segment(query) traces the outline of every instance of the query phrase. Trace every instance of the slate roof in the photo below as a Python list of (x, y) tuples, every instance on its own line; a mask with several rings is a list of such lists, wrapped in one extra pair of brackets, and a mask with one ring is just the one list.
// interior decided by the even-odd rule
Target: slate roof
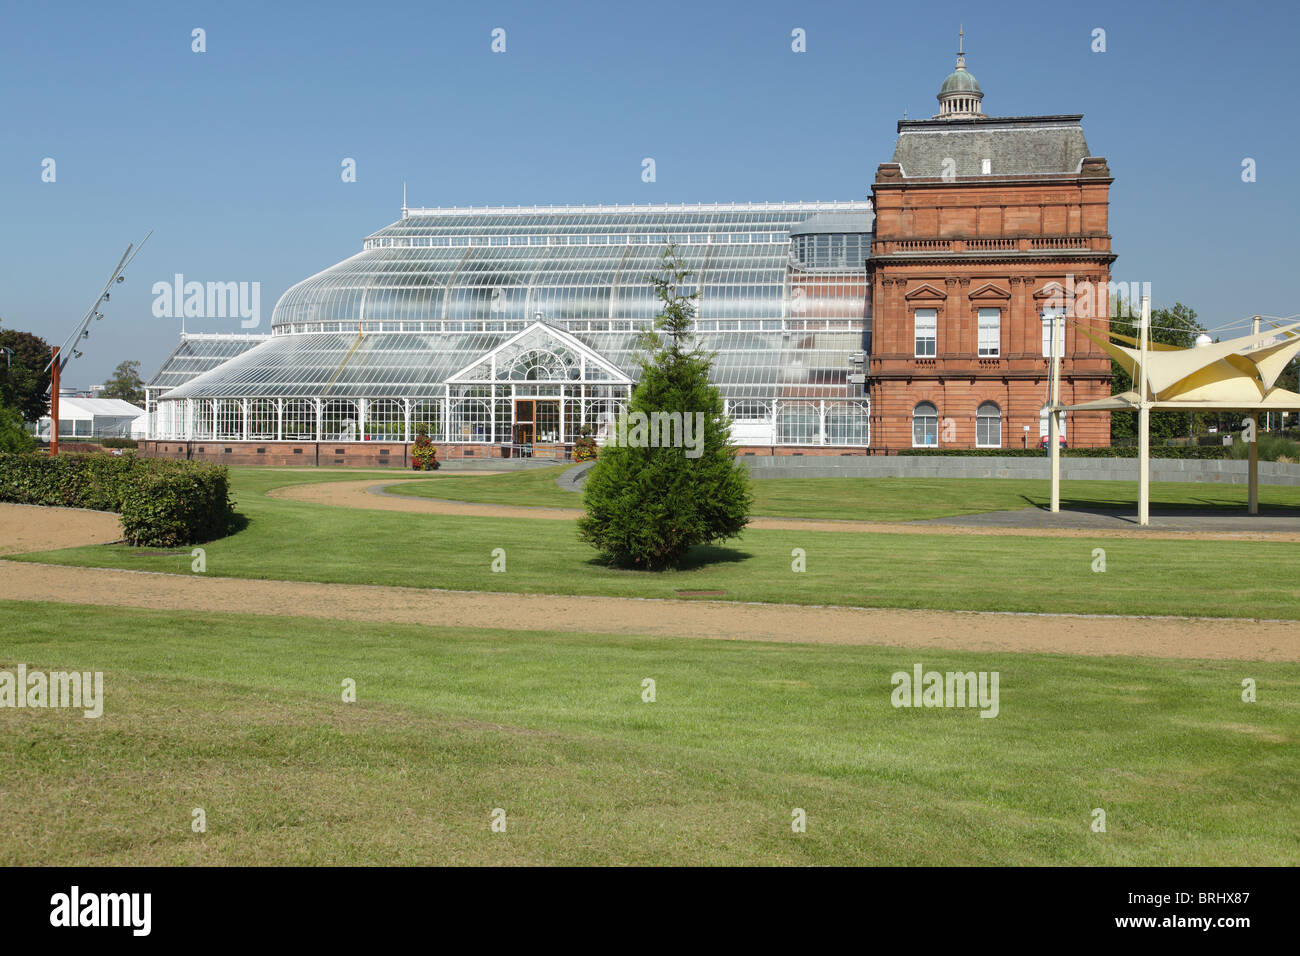
[(905, 179), (944, 176), (946, 158), (954, 159), (953, 175), (960, 177), (982, 175), (982, 160), (990, 159), (992, 176), (1034, 175), (1078, 172), (1083, 159), (1091, 155), (1081, 127), (1082, 114), (1048, 116), (934, 120), (906, 120), (898, 122), (898, 139), (892, 161), (900, 165)]

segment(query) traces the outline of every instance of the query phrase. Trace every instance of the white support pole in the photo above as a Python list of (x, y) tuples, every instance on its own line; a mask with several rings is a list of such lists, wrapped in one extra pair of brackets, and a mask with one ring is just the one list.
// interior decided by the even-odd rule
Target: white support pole
[(1050, 489), (1050, 511), (1057, 514), (1060, 510), (1060, 458), (1059, 435), (1059, 386), (1063, 316), (1053, 314), (1051, 333), (1051, 349), (1048, 410), (1049, 422), (1049, 434), (1048, 434), (1051, 480)]
[(1139, 375), (1138, 392), (1140, 400), (1139, 415), (1139, 526), (1149, 526), (1149, 474), (1150, 470), (1149, 447), (1150, 404), (1147, 394), (1146, 357), (1148, 342), (1150, 319), (1150, 297), (1143, 295), (1141, 299), (1141, 323), (1139, 349)]
[[(1248, 514), (1253, 515), (1259, 515), (1258, 436), (1259, 424), (1257, 411), (1249, 418), (1251, 434), (1251, 440), (1249, 446), (1248, 471)], [(1260, 330), (1260, 316), (1253, 316), (1253, 333), (1258, 336)]]

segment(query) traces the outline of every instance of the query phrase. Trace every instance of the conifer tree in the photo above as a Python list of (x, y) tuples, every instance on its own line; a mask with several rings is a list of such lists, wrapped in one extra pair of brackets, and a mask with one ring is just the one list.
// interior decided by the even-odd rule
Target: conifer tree
[[(586, 514), (579, 522), (579, 534), (616, 566), (658, 570), (677, 565), (692, 547), (736, 536), (746, 525), (753, 500), (746, 469), (736, 459), (721, 393), (708, 381), (712, 358), (694, 343), (691, 329), (697, 293), (683, 291), (692, 275), (671, 245), (664, 254), (659, 275), (651, 280), (663, 305), (653, 330), (645, 338), (639, 378), (625, 412), (587, 477), (584, 494)], [(673, 412), (681, 415), (680, 443), (655, 441), (672, 434), (672, 428), (638, 427), (644, 422), (673, 422)]]

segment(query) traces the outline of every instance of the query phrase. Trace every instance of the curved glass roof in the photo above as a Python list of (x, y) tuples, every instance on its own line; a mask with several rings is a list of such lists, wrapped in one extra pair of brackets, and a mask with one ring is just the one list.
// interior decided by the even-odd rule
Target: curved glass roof
[(364, 251), (290, 288), (274, 307), (272, 330), (304, 323), (388, 322), (419, 319), (533, 319), (539, 311), (549, 320), (651, 318), (658, 309), (647, 276), (657, 270), (663, 247), (674, 242), (702, 290), (697, 305), (700, 318), (782, 317), (791, 229), (814, 220), (819, 231), (835, 231), (862, 234), (872, 226), (870, 202), (709, 206), (581, 207), (566, 208), (416, 210), (366, 238)]
[[(166, 394), (164, 398), (316, 397), (436, 397), (444, 395), (450, 378), (538, 322), (577, 351), (587, 348), (630, 379), (638, 374), (638, 336), (651, 326), (660, 305), (651, 284), (667, 242), (675, 242), (699, 292), (695, 329), (700, 346), (716, 353), (713, 377), (728, 395), (758, 397), (847, 395), (848, 353), (862, 350), (870, 330), (870, 299), (863, 260), (870, 248), (870, 202), (745, 205), (416, 210), (367, 238), (364, 251), (288, 289), (274, 308), (270, 340)], [(826, 261), (792, 258), (790, 231), (813, 219), (806, 231), (849, 237), (852, 254)]]

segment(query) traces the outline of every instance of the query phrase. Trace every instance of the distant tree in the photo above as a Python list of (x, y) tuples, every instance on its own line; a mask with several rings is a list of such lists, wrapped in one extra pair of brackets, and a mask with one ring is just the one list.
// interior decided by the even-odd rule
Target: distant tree
[(0, 349), (10, 349), (12, 354), (0, 351), (0, 406), (16, 409), (25, 421), (34, 422), (48, 413), (48, 393), (51, 376), (46, 369), (51, 357), (51, 347), (42, 339), (31, 333), (10, 329), (0, 329)]
[(15, 408), (7, 407), (0, 407), (0, 452), (9, 453), (23, 453), (33, 451), (37, 444), (34, 439), (24, 426), (22, 415)]
[[(652, 281), (663, 306), (653, 332), (647, 334), (639, 378), (613, 440), (606, 443), (587, 478), (584, 494), (586, 514), (578, 523), (580, 536), (616, 565), (656, 571), (677, 564), (694, 546), (734, 537), (745, 527), (753, 501), (746, 469), (736, 461), (720, 391), (708, 381), (712, 357), (691, 343), (695, 293), (683, 291), (691, 275), (671, 245), (664, 253), (661, 271)], [(652, 447), (649, 441), (637, 439), (637, 422), (679, 413), (683, 422), (703, 422), (686, 447)]]
[(104, 384), (100, 397), (121, 399), (142, 406), (145, 400), (144, 383), (139, 374), (140, 363), (136, 361), (123, 361), (116, 368), (113, 375)]
[[(1152, 309), (1149, 341), (1182, 347), (1193, 347), (1197, 336), (1205, 331), (1194, 310), (1179, 302), (1170, 308)], [(1161, 443), (1202, 431), (1211, 417), (1176, 411), (1152, 411), (1150, 421), (1150, 435), (1153, 442)], [(1118, 299), (1113, 305), (1110, 325), (1111, 331), (1138, 339), (1140, 309)], [(1111, 416), (1111, 436), (1113, 444), (1130, 445), (1137, 443), (1137, 412), (1113, 412)], [(1119, 364), (1112, 361), (1112, 394), (1119, 394), (1136, 388), (1130, 376)]]

